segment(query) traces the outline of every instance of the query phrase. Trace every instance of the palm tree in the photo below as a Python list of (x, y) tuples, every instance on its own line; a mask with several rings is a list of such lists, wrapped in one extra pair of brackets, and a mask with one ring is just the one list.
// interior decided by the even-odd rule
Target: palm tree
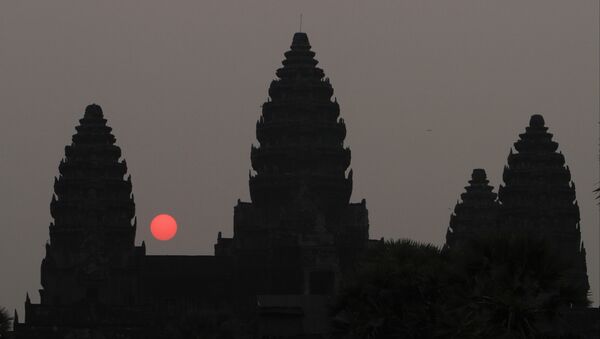
[(443, 262), (440, 249), (432, 245), (419, 243), (409, 240), (389, 241), (384, 243), (382, 247), (367, 257), (360, 267), (354, 283), (346, 287), (345, 291), (339, 296), (334, 310), (334, 324), (344, 338), (419, 338), (430, 337), (433, 331), (436, 304), (438, 300), (443, 282), (440, 279), (446, 266)]
[(8, 311), (3, 307), (0, 307), (0, 338), (6, 338), (9, 331), (11, 327), (12, 319), (9, 315)]
[(582, 294), (573, 287), (565, 284), (562, 273), (568, 268), (542, 237), (529, 233), (494, 232), (476, 237), (463, 247), (446, 253), (452, 265), (448, 294), (449, 298), (445, 302), (445, 315), (449, 315), (448, 320), (456, 321), (449, 326), (445, 324), (439, 327), (447, 334), (465, 332), (488, 338), (533, 338), (548, 330), (553, 321), (557, 320), (561, 311)]
[(462, 245), (449, 250), (440, 251), (437, 247), (408, 240), (388, 241), (378, 250), (370, 254), (360, 266), (353, 284), (347, 286), (338, 298), (337, 303), (333, 310), (335, 324), (341, 338), (461, 338), (532, 338), (555, 330), (562, 311), (581, 294), (562, 279), (566, 266), (543, 238), (525, 233), (489, 232), (480, 234)]

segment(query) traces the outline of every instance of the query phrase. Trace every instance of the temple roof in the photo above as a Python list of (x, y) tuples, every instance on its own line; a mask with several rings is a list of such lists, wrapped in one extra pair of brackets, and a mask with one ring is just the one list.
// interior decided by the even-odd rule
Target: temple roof
[(132, 188), (130, 177), (124, 178), (127, 172), (126, 160), (121, 160), (121, 149), (115, 145), (116, 139), (112, 134), (100, 106), (93, 104), (87, 107), (71, 143), (65, 147), (65, 158), (60, 162), (59, 169), (60, 174), (54, 184), (55, 196), (52, 200), (51, 209), (52, 215), (55, 219), (56, 227), (70, 226), (75, 227), (82, 227), (98, 224), (107, 227), (129, 226), (134, 215), (134, 205), (131, 193)]
[(95, 104), (88, 105), (85, 110), (84, 117), (86, 119), (102, 119), (104, 118), (102, 108), (98, 105), (94, 103)]
[(522, 153), (537, 153), (541, 152), (546, 153), (552, 153), (558, 148), (558, 144), (552, 140), (552, 134), (547, 132), (548, 128), (545, 124), (544, 118), (540, 115), (536, 114), (531, 116), (529, 124), (525, 132), (519, 135), (520, 139), (516, 142), (514, 144), (516, 150)]
[(306, 33), (299, 32), (294, 34), (290, 48), (284, 55), (283, 66), (276, 71), (277, 79), (272, 81), (269, 88), (270, 99), (262, 105), (262, 114), (256, 126), (256, 135), (260, 145), (251, 149), (252, 166), (257, 175), (250, 178), (250, 189), (253, 202), (269, 201), (274, 204), (291, 201), (302, 187), (309, 187), (310, 195), (322, 197), (328, 196), (342, 204), (347, 204), (351, 193), (351, 179), (344, 175), (350, 163), (350, 150), (343, 146), (346, 130), (343, 120), (339, 118), (339, 104), (331, 100), (333, 89), (323, 70), (318, 67)]
[(486, 174), (485, 169), (474, 169), (469, 181), (469, 185), (465, 187), (465, 192), (461, 194), (462, 201), (456, 203), (453, 215), (451, 215), (448, 231), (446, 235), (446, 244), (449, 248), (465, 240), (485, 228), (489, 228), (495, 226), (497, 213), (499, 205), (496, 199), (497, 195), (493, 192), (493, 187), (489, 185)]
[(543, 229), (547, 232), (573, 232), (574, 239), (578, 242), (579, 236), (578, 224), (579, 220), (579, 209), (576, 202), (575, 189), (569, 169), (565, 165), (565, 159), (562, 153), (557, 152), (558, 144), (552, 140), (552, 134), (548, 133), (542, 115), (533, 115), (525, 132), (519, 135), (519, 140), (514, 144), (517, 153), (510, 152), (508, 159), (508, 164), (505, 168), (503, 174), (504, 185), (500, 186), (498, 196), (502, 205), (501, 214), (501, 223), (526, 225)]
[[(524, 133), (519, 134), (519, 140), (514, 143), (514, 147), (517, 153), (510, 152), (508, 159), (508, 166), (504, 169), (503, 178), (506, 185), (526, 186), (532, 189), (537, 186), (537, 190), (545, 190), (549, 184), (561, 186), (568, 188), (571, 178), (569, 169), (565, 165), (565, 159), (562, 153), (557, 152), (558, 147), (558, 143), (552, 140), (553, 135), (547, 132), (548, 129), (545, 125), (544, 118), (540, 115), (533, 115), (530, 119), (529, 126), (527, 126)], [(503, 187), (502, 191), (506, 191)]]
[(303, 32), (296, 32), (293, 37), (291, 48), (292, 50), (303, 49), (310, 49), (311, 47), (307, 34)]
[(533, 128), (540, 128), (545, 127), (545, 122), (543, 116), (539, 115), (540, 114), (536, 114), (531, 116), (529, 126)]
[(293, 79), (299, 77), (306, 77), (308, 76), (314, 80), (319, 80), (325, 75), (321, 69), (316, 67), (318, 61), (314, 59), (315, 53), (311, 49), (307, 34), (298, 32), (294, 34), (290, 48), (290, 50), (284, 53), (286, 59), (281, 62), (285, 66), (277, 70), (277, 76), (283, 79)]
[[(498, 197), (501, 204), (498, 225), (504, 229), (533, 232), (549, 239), (549, 243), (557, 249), (573, 269), (565, 275), (574, 285), (581, 287), (583, 291), (587, 291), (589, 287), (585, 265), (585, 251), (581, 242), (580, 219), (579, 208), (576, 200), (575, 187), (571, 179), (571, 175), (562, 153), (557, 152), (558, 143), (552, 140), (552, 134), (548, 132), (542, 115), (532, 115), (524, 133), (519, 134), (519, 140), (513, 144), (518, 153), (510, 152), (503, 174), (504, 186), (501, 185), (498, 191)], [(582, 293), (576, 304), (586, 299), (586, 293)]]

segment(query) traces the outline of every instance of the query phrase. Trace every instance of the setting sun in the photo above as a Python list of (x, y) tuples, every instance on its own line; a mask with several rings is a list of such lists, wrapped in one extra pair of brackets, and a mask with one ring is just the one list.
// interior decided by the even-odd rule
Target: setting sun
[(158, 240), (165, 241), (172, 239), (175, 235), (177, 231), (177, 223), (175, 219), (171, 216), (167, 214), (162, 214), (155, 216), (150, 225), (152, 235)]

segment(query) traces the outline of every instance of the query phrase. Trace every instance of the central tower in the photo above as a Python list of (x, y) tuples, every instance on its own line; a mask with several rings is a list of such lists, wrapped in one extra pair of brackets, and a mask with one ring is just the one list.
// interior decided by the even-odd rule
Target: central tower
[(295, 33), (290, 50), (286, 52), (282, 67), (276, 73), (279, 79), (273, 80), (269, 89), (270, 100), (263, 104), (262, 113), (256, 128), (256, 136), (261, 146), (252, 147), (251, 156), (252, 166), (256, 173), (250, 180), (250, 192), (252, 200), (258, 207), (284, 208), (291, 203), (298, 194), (304, 194), (312, 200), (316, 208), (325, 214), (329, 222), (339, 214), (339, 209), (348, 204), (352, 189), (352, 177), (344, 175), (350, 163), (350, 150), (343, 145), (346, 132), (344, 121), (338, 117), (340, 110), (337, 100), (332, 101), (333, 89), (323, 70), (318, 67), (306, 33)]
[(349, 203), (352, 190), (352, 171), (347, 172), (350, 162), (350, 150), (344, 147), (346, 129), (343, 119), (339, 118), (340, 109), (336, 99), (332, 100), (333, 89), (323, 70), (318, 67), (306, 33), (296, 33), (282, 63), (283, 67), (276, 71), (277, 79), (273, 80), (269, 88), (269, 99), (262, 105), (262, 113), (256, 125), (256, 135), (259, 145), (251, 147), (251, 162), (254, 172), (250, 174), (249, 183), (251, 202), (239, 202), (234, 210), (234, 236), (231, 240), (220, 237), (215, 247), (216, 255), (230, 255), (234, 257), (241, 284), (237, 291), (247, 294), (332, 294), (338, 288), (342, 274), (350, 269), (368, 241), (368, 220), (365, 202)]

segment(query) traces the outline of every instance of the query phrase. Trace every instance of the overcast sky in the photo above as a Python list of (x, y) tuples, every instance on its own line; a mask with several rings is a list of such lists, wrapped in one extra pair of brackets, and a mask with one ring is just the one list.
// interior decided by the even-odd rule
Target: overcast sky
[[(499, 0), (281, 1), (169, 1), (155, 0), (53, 1), (0, 0), (0, 214), (0, 306), (22, 310), (26, 292), (39, 302), (40, 266), (48, 236), (53, 177), (58, 175), (58, 165), (87, 104), (101, 104), (132, 174), (138, 221), (137, 245), (144, 239), (150, 254), (212, 254), (217, 232), (232, 236), (233, 207), (238, 198), (249, 201), (248, 182), (251, 143), (255, 142), (255, 124), (271, 82), (303, 14), (303, 30), (307, 32), (319, 63), (331, 81), (349, 132), (345, 143), (351, 148), (354, 173), (353, 202), (365, 198), (369, 212), (371, 238), (407, 238), (442, 245), (450, 214), (474, 167), (486, 168), (492, 185), (498, 187), (509, 150), (534, 113), (542, 114), (566, 158), (576, 186), (594, 303), (599, 301), (599, 218), (592, 191), (598, 181), (599, 46), (598, 0)], [(180, 222), (179, 234), (170, 242), (159, 242), (151, 238), (148, 223), (158, 213), (170, 213)]]

